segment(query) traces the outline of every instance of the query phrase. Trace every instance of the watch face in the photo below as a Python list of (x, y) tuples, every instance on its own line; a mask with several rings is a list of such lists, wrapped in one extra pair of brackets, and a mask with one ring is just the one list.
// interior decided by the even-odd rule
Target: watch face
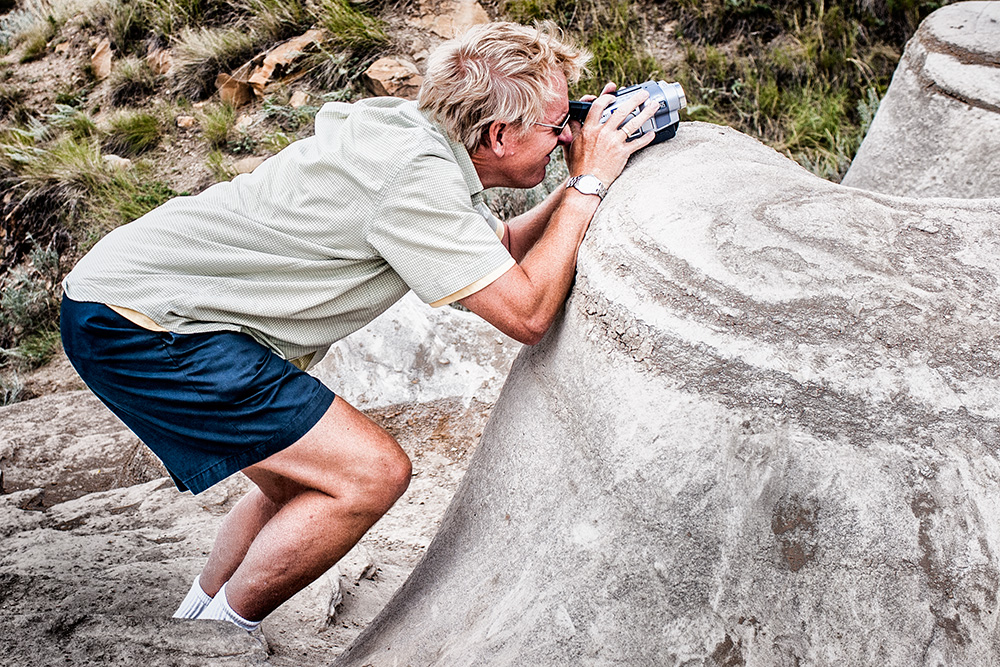
[(585, 194), (598, 194), (600, 189), (601, 185), (596, 177), (589, 175), (585, 175), (576, 183), (575, 187)]

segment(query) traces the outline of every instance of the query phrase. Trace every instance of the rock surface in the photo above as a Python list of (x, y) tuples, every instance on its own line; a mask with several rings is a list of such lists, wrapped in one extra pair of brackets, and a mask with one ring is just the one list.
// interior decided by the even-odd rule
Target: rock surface
[(426, 556), (394, 599), (336, 665), (777, 665), (983, 665), (1000, 663), (998, 586), (1000, 582), (1000, 408), (999, 200), (908, 200), (824, 182), (756, 141), (727, 128), (685, 122), (674, 140), (639, 153), (602, 204), (581, 250), (577, 280), (562, 321), (535, 348), (525, 348), (517, 359), (465, 478)]
[(1000, 2), (963, 2), (945, 6), (927, 17), (910, 41), (865, 138), (842, 184), (891, 194), (918, 197), (1000, 197), (1000, 67)]

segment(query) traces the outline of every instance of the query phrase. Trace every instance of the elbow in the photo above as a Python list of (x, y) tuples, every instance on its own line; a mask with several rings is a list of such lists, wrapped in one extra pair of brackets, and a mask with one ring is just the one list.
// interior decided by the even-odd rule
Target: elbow
[(514, 338), (523, 344), (532, 346), (537, 344), (543, 339), (551, 324), (551, 321), (539, 322), (529, 322), (524, 323)]

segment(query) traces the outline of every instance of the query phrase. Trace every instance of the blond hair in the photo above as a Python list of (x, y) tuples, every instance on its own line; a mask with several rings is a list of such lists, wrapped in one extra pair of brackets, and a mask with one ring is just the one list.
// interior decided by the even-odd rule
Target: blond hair
[(472, 153), (481, 143), (493, 121), (503, 121), (527, 130), (535, 121), (541, 121), (547, 103), (554, 95), (550, 82), (556, 72), (564, 73), (568, 83), (576, 83), (591, 54), (564, 41), (561, 31), (550, 21), (530, 27), (508, 22), (495, 22), (475, 26), (460, 37), (444, 43), (429, 57), (425, 78), (418, 95), (419, 107), (439, 123), (452, 139), (461, 143)]

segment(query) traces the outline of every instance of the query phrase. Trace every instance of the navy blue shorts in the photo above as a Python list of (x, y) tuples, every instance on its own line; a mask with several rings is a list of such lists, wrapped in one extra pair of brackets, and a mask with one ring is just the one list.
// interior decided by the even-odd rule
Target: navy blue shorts
[(199, 493), (232, 474), (262, 460), (299, 440), (318, 422), (334, 400), (334, 393), (318, 380), (284, 360), (246, 334), (235, 332), (183, 334), (150, 331), (139, 327), (102, 304), (74, 301), (64, 296), (61, 313), (62, 342), (69, 359), (88, 386), (162, 461), (180, 489)]

